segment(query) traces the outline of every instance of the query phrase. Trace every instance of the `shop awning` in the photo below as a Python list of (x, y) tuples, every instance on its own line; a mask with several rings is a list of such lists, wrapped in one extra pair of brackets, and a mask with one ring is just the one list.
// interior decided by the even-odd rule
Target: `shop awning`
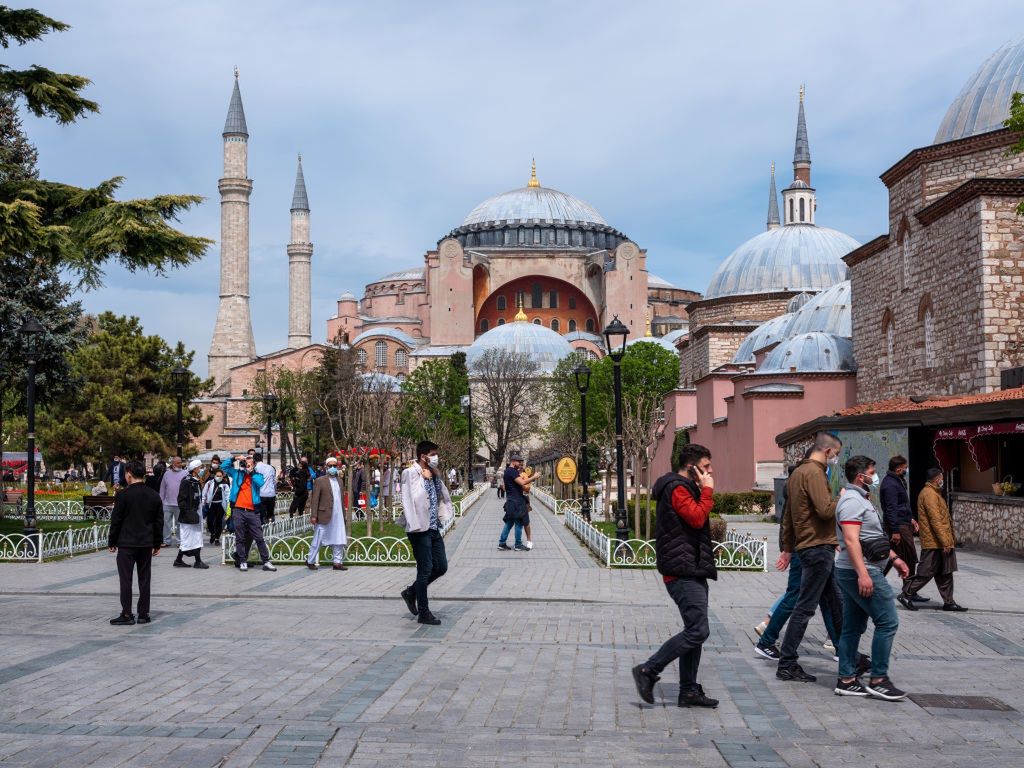
[(933, 450), (940, 467), (946, 472), (955, 467), (957, 462), (957, 442), (965, 442), (978, 471), (985, 471), (996, 466), (998, 451), (997, 440), (989, 439), (1008, 434), (1024, 434), (1024, 421), (1007, 422), (973, 425), (939, 429), (934, 432)]

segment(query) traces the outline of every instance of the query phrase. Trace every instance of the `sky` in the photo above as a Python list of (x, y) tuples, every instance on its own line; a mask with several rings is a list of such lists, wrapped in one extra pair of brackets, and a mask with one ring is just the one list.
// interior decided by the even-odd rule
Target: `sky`
[[(533, 156), (541, 183), (583, 199), (648, 252), (648, 270), (681, 287), (704, 291), (718, 263), (765, 226), (770, 162), (776, 162), (780, 190), (790, 179), (799, 88), (804, 83), (818, 221), (864, 242), (887, 231), (887, 196), (878, 175), (914, 148), (930, 144), (948, 106), (973, 71), (1000, 45), (1024, 32), (1016, 1), (828, 2), (791, 5), (763, 2), (410, 2), (220, 0), (39, 2), (34, 6), (73, 28), (3, 54), (12, 68), (37, 64), (91, 78), (86, 95), (101, 104), (101, 112), (68, 127), (26, 116), (25, 128), (38, 148), (41, 177), (84, 186), (124, 175), (123, 198), (194, 192), (205, 200), (177, 222), (182, 231), (218, 240), (223, 126), (237, 65), (249, 138), (251, 293), (254, 333), (260, 354), (285, 347), (287, 334), (287, 241), (297, 153), (301, 152), (310, 202), (313, 255), (313, 340), (322, 341), (339, 296), (389, 272), (414, 266), (483, 199), (525, 185)], [(103, 287), (82, 296), (86, 310), (137, 315), (147, 330), (197, 351), (194, 371), (203, 375), (217, 308), (219, 255), (217, 242), (200, 262), (162, 277), (108, 269)]]

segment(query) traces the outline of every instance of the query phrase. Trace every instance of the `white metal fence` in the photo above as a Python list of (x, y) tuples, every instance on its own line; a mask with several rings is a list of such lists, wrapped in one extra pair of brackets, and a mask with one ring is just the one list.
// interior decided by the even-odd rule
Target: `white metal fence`
[[(113, 505), (93, 505), (85, 506), (82, 499), (65, 499), (57, 500), (36, 498), (35, 505), (36, 520), (49, 521), (64, 521), (71, 522), (93, 520), (109, 520)], [(24, 518), (26, 501), (23, 497), (19, 503), (5, 502), (0, 510), (0, 517), (7, 519), (15, 519)]]
[(27, 536), (21, 533), (0, 535), (0, 561), (42, 562), (47, 559), (70, 556), (82, 553), (99, 551), (106, 548), (109, 534), (109, 524), (105, 523), (86, 527), (70, 528), (65, 531), (40, 532)]

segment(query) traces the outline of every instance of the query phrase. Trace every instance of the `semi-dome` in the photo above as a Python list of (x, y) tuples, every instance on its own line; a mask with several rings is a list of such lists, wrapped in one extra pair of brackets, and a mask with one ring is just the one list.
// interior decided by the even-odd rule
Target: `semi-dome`
[(935, 137), (934, 143), (942, 143), (1003, 128), (1003, 122), (1009, 115), (1010, 102), (1015, 92), (1024, 91), (1024, 35), (1014, 41), (1005, 44), (989, 57), (965, 84), (959, 94), (949, 107)]
[(755, 361), (755, 352), (771, 344), (784, 340), (785, 336), (783, 332), (793, 318), (795, 313), (787, 313), (771, 319), (761, 324), (744, 339), (733, 358), (732, 363), (746, 363)]
[(847, 267), (841, 258), (861, 244), (851, 237), (834, 229), (805, 224), (783, 226), (757, 235), (740, 246), (721, 264), (712, 277), (705, 299), (714, 299), (728, 296), (790, 291), (820, 291), (847, 279)]
[(814, 332), (799, 335), (785, 340), (771, 351), (757, 373), (791, 373), (856, 372), (856, 365), (853, 354), (853, 343), (851, 339), (827, 333)]
[(539, 364), (541, 373), (548, 374), (552, 373), (559, 362), (573, 353), (573, 349), (567, 340), (558, 333), (542, 325), (523, 321), (517, 321), (495, 327), (479, 336), (466, 351), (467, 365), (471, 370), (489, 349), (501, 349), (525, 355)]
[(500, 194), (483, 201), (470, 212), (462, 222), (462, 226), (521, 221), (526, 222), (561, 223), (587, 223), (606, 226), (604, 218), (589, 204), (577, 198), (557, 190), (538, 186), (528, 186)]
[(820, 293), (796, 312), (783, 332), (786, 337), (791, 337), (806, 333), (821, 332), (849, 338), (852, 334), (851, 297), (851, 281), (845, 280)]

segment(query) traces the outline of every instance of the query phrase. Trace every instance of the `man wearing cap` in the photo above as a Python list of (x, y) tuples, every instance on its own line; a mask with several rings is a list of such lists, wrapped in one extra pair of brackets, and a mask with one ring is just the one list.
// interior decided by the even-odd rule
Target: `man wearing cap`
[(522, 544), (522, 534), (524, 523), (528, 518), (528, 508), (524, 490), (536, 476), (522, 472), (523, 458), (518, 452), (511, 452), (509, 459), (509, 464), (504, 471), (503, 480), (506, 496), (504, 507), (505, 514), (503, 518), (504, 527), (499, 538), (498, 549), (506, 551), (512, 549), (507, 544), (508, 534), (515, 528), (515, 543), (514, 550), (519, 551), (528, 551), (527, 547)]
[(328, 545), (332, 547), (333, 561), (333, 570), (348, 570), (343, 564), (344, 553), (347, 541), (343, 503), (343, 494), (337, 457), (330, 456), (326, 461), (326, 473), (316, 479), (313, 483), (310, 508), (311, 520), (315, 527), (306, 566), (311, 570), (318, 570), (317, 564), (320, 548)]

